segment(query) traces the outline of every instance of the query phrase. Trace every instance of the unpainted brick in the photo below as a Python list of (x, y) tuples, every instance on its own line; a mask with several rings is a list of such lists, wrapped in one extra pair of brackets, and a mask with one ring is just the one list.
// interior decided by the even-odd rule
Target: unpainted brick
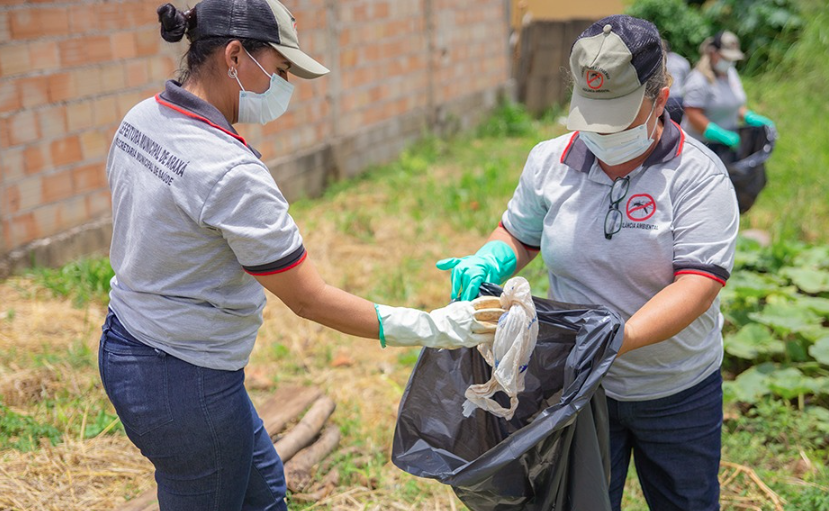
[(87, 165), (75, 168), (72, 172), (73, 186), (75, 193), (85, 193), (107, 187), (106, 174), (104, 164), (100, 164)]
[(0, 81), (0, 114), (7, 112), (18, 110), (22, 107), (22, 101), (16, 81), (6, 80), (4, 81)]
[(58, 104), (57, 105), (36, 111), (39, 123), (42, 138), (59, 138), (65, 136), (67, 129), (67, 120), (66, 107), (62, 105)]
[(39, 138), (40, 132), (36, 116), (33, 111), (24, 110), (6, 119), (5, 127), (7, 132), (9, 145), (19, 145), (35, 141)]
[(74, 103), (72, 103), (66, 106), (67, 127), (69, 132), (77, 131), (89, 128), (94, 126), (93, 109), (91, 100), (88, 100)]
[(25, 147), (22, 154), (23, 156), (22, 166), (26, 173), (30, 175), (40, 172), (51, 166), (51, 158), (49, 150), (46, 144), (40, 143), (31, 145)]
[(66, 35), (70, 33), (69, 21), (64, 8), (52, 8), (40, 9), (30, 8), (28, 9), (17, 10), (9, 12), (9, 28), (13, 39), (28, 39), (46, 36), (55, 36)]
[(80, 139), (78, 135), (73, 135), (62, 139), (54, 141), (50, 144), (50, 150), (53, 164), (58, 167), (78, 162), (83, 159), (82, 149)]
[(0, 45), (0, 77), (6, 77), (24, 73), (30, 70), (31, 66), (29, 52), (29, 47), (25, 44), (11, 44), (7, 45)]

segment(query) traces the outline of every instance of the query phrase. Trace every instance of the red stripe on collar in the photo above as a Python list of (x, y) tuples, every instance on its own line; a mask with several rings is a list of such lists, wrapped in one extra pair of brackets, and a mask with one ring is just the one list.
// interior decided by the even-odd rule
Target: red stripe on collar
[(579, 131), (575, 131), (572, 135), (569, 141), (562, 154), (560, 161), (561, 164), (565, 163), (565, 159), (567, 156), (575, 140), (579, 133)]
[(685, 134), (683, 130), (681, 128), (679, 124), (672, 120), (670, 121), (675, 125), (678, 130), (680, 134), (680, 139), (678, 144), (677, 145), (677, 150), (675, 156), (676, 157), (680, 155), (683, 149), (685, 140)]
[(172, 109), (189, 117), (202, 121), (215, 128), (242, 142), (247, 148), (248, 145), (244, 138), (237, 134), (235, 134), (212, 122), (208, 119), (204, 117), (184, 109), (166, 101), (160, 98), (160, 94), (156, 94), (155, 98), (158, 103)]

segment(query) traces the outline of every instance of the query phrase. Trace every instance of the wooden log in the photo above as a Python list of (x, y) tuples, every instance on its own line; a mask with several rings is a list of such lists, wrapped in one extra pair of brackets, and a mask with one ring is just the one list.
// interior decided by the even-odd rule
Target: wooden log
[(322, 394), (318, 388), (310, 387), (288, 387), (278, 389), (273, 396), (266, 401), (263, 405), (256, 408), (263, 421), (265, 428), (272, 440), (275, 440), (276, 436), (284, 430), (286, 426), (300, 415)]
[(274, 444), (278, 454), (284, 463), (291, 459), (296, 453), (313, 442), (318, 435), (327, 420), (333, 412), (336, 406), (333, 400), (327, 396), (323, 396), (316, 401), (298, 424), (292, 428), (279, 440)]
[(285, 471), (288, 488), (293, 492), (300, 492), (308, 487), (312, 479), (312, 468), (332, 452), (338, 446), (340, 439), (340, 433), (339, 428), (335, 425), (328, 425), (318, 440), (308, 447), (302, 450), (287, 462), (285, 466)]

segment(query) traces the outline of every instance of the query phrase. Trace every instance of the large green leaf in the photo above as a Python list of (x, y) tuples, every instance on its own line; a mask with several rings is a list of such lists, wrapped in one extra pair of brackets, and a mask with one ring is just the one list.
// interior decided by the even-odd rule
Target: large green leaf
[(794, 284), (805, 293), (814, 294), (825, 292), (829, 292), (829, 271), (806, 268), (796, 268), (788, 267), (780, 270), (781, 274), (791, 279)]
[(796, 305), (802, 307), (809, 309), (818, 314), (824, 317), (829, 317), (829, 298), (814, 297), (799, 295), (795, 301)]
[(799, 306), (797, 304), (789, 302), (783, 302), (779, 303), (771, 303), (765, 307), (759, 312), (750, 313), (748, 316), (753, 320), (777, 330), (787, 333), (792, 332), (797, 332), (802, 329), (822, 324), (822, 317), (810, 310)]
[(746, 270), (741, 270), (733, 273), (729, 279), (727, 289), (738, 296), (763, 298), (779, 290), (781, 285), (779, 280), (768, 274), (761, 274)]
[(777, 395), (786, 399), (793, 399), (803, 394), (811, 393), (813, 390), (813, 386), (809, 377), (803, 375), (801, 371), (794, 367), (790, 367), (775, 371), (769, 376), (768, 383), (768, 387)]
[(829, 336), (818, 339), (808, 350), (809, 355), (819, 362), (824, 365), (829, 366)]
[(829, 328), (825, 327), (821, 325), (812, 325), (798, 330), (798, 334), (802, 336), (805, 339), (812, 343), (816, 342), (819, 339), (829, 336)]
[(749, 403), (754, 403), (761, 397), (771, 392), (768, 384), (769, 378), (769, 374), (773, 373), (775, 369), (775, 365), (771, 363), (764, 363), (759, 365), (751, 367), (739, 375), (735, 380), (724, 382), (723, 387), (725, 395), (724, 398), (729, 401), (739, 401)]
[(785, 344), (781, 341), (775, 338), (767, 327), (756, 323), (751, 323), (741, 328), (736, 334), (725, 336), (724, 341), (724, 349), (730, 355), (740, 358), (752, 360), (762, 355), (771, 355), (785, 352)]
[(819, 268), (829, 269), (829, 245), (819, 245), (804, 250), (795, 257), (793, 261), (796, 267)]

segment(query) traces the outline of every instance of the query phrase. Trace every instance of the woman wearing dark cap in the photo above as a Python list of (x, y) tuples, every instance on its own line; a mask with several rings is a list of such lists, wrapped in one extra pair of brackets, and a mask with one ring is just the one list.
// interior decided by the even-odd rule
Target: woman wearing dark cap
[(654, 511), (709, 511), (719, 509), (719, 469), (722, 417), (721, 363), (723, 354), (718, 292), (728, 279), (733, 263), (739, 218), (734, 190), (722, 162), (699, 141), (687, 137), (666, 111), (670, 82), (659, 32), (651, 22), (619, 14), (598, 21), (579, 36), (570, 52), (570, 69), (575, 81), (567, 127), (577, 131), (538, 144), (530, 153), (514, 195), (488, 242), (473, 256), (439, 261), (438, 268), (452, 270), (452, 297), (473, 299), (482, 281), (500, 282), (525, 266), (540, 253), (549, 272), (550, 298), (570, 303), (606, 305), (618, 311), (626, 320), (623, 345), (603, 383), (608, 398), (611, 462), (609, 489), (601, 476), (589, 481), (599, 491), (608, 489), (609, 507), (619, 511), (631, 455), (648, 505)]
[(186, 35), (190, 43), (181, 82), (169, 81), (163, 92), (138, 104), (126, 115), (115, 136), (106, 165), (113, 203), (111, 262), (114, 269), (109, 315), (104, 325), (99, 352), (99, 368), (104, 386), (131, 440), (154, 465), (161, 510), (284, 510), (286, 486), (281, 462), (245, 390), (243, 373), (262, 320), (266, 287), (298, 315), (349, 334), (381, 340), (382, 345), (452, 348), (493, 341), (494, 326), (477, 321), (475, 305), (461, 301), (430, 313), (376, 304), (326, 284), (308, 257), (283, 195), (256, 151), (233, 129), (233, 123), (269, 123), (287, 110), (293, 87), (287, 80), (289, 74), (314, 79), (329, 71), (299, 49), (293, 16), (276, 0), (204, 0), (185, 13), (166, 3), (158, 9), (162, 38), (176, 42)]
[(682, 126), (692, 137), (710, 144), (721, 144), (733, 149), (738, 149), (740, 137), (736, 130), (741, 120), (750, 126), (773, 126), (773, 121), (748, 109), (746, 105), (747, 98), (734, 63), (741, 60), (745, 57), (740, 49), (738, 37), (729, 31), (722, 31), (704, 41), (700, 46), (700, 59), (695, 67), (688, 75), (685, 86), (684, 101), (685, 115)]

